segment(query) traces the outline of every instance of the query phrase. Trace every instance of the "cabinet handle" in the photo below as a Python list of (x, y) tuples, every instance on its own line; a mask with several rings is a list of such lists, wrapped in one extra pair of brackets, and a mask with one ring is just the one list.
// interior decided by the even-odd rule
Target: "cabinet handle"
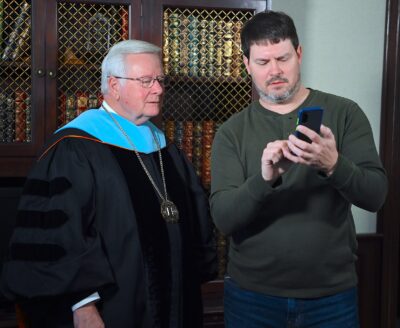
[(52, 71), (49, 71), (48, 76), (51, 78), (55, 78), (56, 76), (56, 72)]
[(44, 69), (39, 68), (36, 72), (37, 76), (42, 77), (43, 77), (45, 73)]

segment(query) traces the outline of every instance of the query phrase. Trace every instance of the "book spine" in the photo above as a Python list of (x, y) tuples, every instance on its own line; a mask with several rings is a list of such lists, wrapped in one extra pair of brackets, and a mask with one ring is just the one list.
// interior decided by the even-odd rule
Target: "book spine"
[(169, 63), (170, 51), (169, 53), (170, 48), (169, 43), (170, 45), (169, 34), (169, 15), (168, 11), (164, 11), (163, 14), (163, 62), (164, 74), (169, 75), (170, 70)]
[(15, 135), (15, 105), (14, 96), (10, 94), (6, 96), (5, 116), (4, 118), (5, 122), (5, 126), (4, 141), (10, 143), (14, 141)]
[(0, 0), (0, 54), (1, 54), (3, 47), (3, 24), (4, 9), (3, 0)]
[(225, 25), (224, 41), (223, 62), (223, 75), (227, 77), (231, 76), (232, 72), (231, 70), (232, 66), (233, 46), (233, 23), (231, 22), (226, 22)]
[(18, 142), (25, 142), (26, 140), (26, 112), (27, 106), (26, 102), (27, 94), (23, 90), (19, 89), (18, 88), (15, 92), (15, 141)]
[(220, 77), (222, 74), (223, 51), (223, 38), (224, 30), (223, 32), (224, 23), (222, 20), (218, 20), (217, 22), (216, 20), (215, 33), (215, 59), (214, 63), (215, 71), (215, 77)]
[(6, 112), (6, 96), (4, 93), (0, 93), (0, 142), (5, 142), (6, 126), (5, 114)]
[(31, 126), (31, 117), (32, 119), (31, 112), (31, 97), (28, 93), (25, 99), (26, 109), (26, 116), (25, 114), (26, 120), (26, 142), (30, 142), (32, 141)]
[(182, 149), (183, 147), (183, 134), (184, 126), (183, 121), (176, 121), (174, 135), (174, 141), (176, 145), (179, 149)]
[(202, 139), (202, 172), (201, 176), (202, 182), (205, 188), (208, 189), (210, 188), (211, 180), (211, 151), (212, 143), (214, 136), (214, 124), (213, 120), (203, 121), (202, 132), (203, 130)]
[(169, 42), (169, 64), (170, 68), (169, 73), (171, 75), (180, 75), (180, 59), (181, 55), (180, 42), (180, 23), (181, 25), (179, 14), (171, 14), (169, 17), (169, 37), (170, 35)]
[(2, 56), (2, 60), (11, 60), (13, 54), (16, 50), (18, 45), (18, 40), (20, 36), (24, 29), (27, 20), (29, 15), (29, 9), (30, 7), (28, 3), (24, 1), (24, 2), (20, 8), (20, 12), (16, 20), (15, 21), (12, 32), (11, 32)]
[(199, 76), (199, 62), (200, 58), (199, 47), (199, 22), (198, 18), (193, 15), (188, 16), (189, 21), (188, 30), (189, 30), (188, 41), (188, 60), (189, 76), (193, 77)]
[(209, 24), (207, 20), (203, 19), (200, 21), (199, 28), (199, 56), (198, 67), (199, 65), (198, 74), (199, 76), (203, 77), (207, 75), (207, 64), (209, 59), (208, 55), (209, 47), (209, 37), (210, 39), (208, 27), (209, 29)]
[(66, 114), (66, 96), (64, 92), (61, 92), (60, 96), (59, 97), (59, 111), (58, 120), (59, 126), (61, 126), (67, 123)]
[(74, 94), (73, 93), (69, 93), (67, 94), (66, 95), (66, 108), (65, 113), (66, 111), (65, 119), (66, 123), (70, 122), (72, 120), (76, 117), (76, 98)]
[(94, 109), (99, 107), (97, 94), (93, 93), (90, 93), (88, 99), (88, 109)]
[(186, 155), (188, 159), (192, 162), (193, 160), (193, 122), (191, 121), (186, 121), (184, 122), (183, 139), (183, 143), (182, 148)]
[(86, 92), (78, 91), (76, 94), (76, 116), (78, 116), (82, 113), (88, 109), (88, 95)]
[(202, 122), (196, 121), (194, 125), (193, 134), (193, 165), (197, 175), (201, 178), (202, 170)]
[(171, 142), (175, 141), (174, 140), (175, 134), (175, 122), (172, 120), (167, 120), (165, 123), (165, 134), (167, 139)]
[(10, 57), (11, 60), (15, 60), (19, 58), (18, 57), (22, 56), (29, 46), (30, 35), (31, 29), (31, 22), (29, 16), (24, 25), (24, 27), (21, 33), (16, 41), (15, 49), (12, 53)]
[(243, 22), (239, 20), (233, 23), (233, 40), (232, 61), (232, 76), (235, 77), (239, 77), (241, 76), (243, 72), (244, 66), (242, 59), (241, 42), (240, 37), (240, 33), (243, 26)]
[(129, 13), (127, 8), (122, 6), (120, 14), (121, 16), (121, 40), (128, 40), (129, 38)]
[(97, 102), (97, 107), (100, 107), (104, 99), (103, 96), (104, 95), (100, 92), (97, 93), (97, 98), (98, 104)]

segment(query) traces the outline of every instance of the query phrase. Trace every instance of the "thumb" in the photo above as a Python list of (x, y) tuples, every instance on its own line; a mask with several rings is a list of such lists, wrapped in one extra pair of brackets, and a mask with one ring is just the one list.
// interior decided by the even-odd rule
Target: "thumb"
[(320, 131), (321, 136), (324, 138), (329, 138), (333, 137), (333, 134), (330, 128), (326, 127), (326, 126), (321, 124)]

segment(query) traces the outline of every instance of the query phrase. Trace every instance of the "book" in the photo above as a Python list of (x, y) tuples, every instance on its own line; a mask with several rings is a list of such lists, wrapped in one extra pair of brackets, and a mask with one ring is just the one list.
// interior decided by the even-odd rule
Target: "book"
[(26, 108), (26, 112), (25, 116), (26, 120), (26, 142), (30, 142), (32, 141), (31, 126), (31, 117), (32, 119), (31, 112), (31, 98), (30, 94), (27, 94), (25, 100)]
[(67, 123), (66, 118), (66, 96), (64, 92), (61, 92), (60, 96), (59, 97), (59, 107), (58, 122), (58, 126), (61, 126)]
[(26, 58), (30, 55), (26, 53), (29, 48), (30, 41), (31, 27), (31, 21), (29, 16), (23, 30), (18, 38), (16, 42), (15, 50), (11, 53), (10, 59), (14, 61), (21, 57)]
[(26, 92), (21, 89), (17, 89), (15, 92), (15, 123), (14, 121), (15, 127), (15, 142), (25, 142), (27, 138), (26, 131), (27, 125), (26, 114), (27, 106), (26, 99), (28, 96)]
[(206, 189), (210, 189), (211, 179), (211, 149), (212, 143), (214, 136), (214, 122), (211, 120), (203, 121), (202, 128), (202, 158), (201, 177), (203, 185)]
[(244, 67), (244, 65), (242, 66), (243, 61), (242, 60), (241, 42), (240, 38), (240, 34), (241, 30), (243, 27), (243, 22), (239, 20), (233, 23), (233, 42), (232, 47), (233, 45), (232, 54), (232, 76), (235, 77), (239, 77), (242, 75), (242, 71)]
[(169, 73), (171, 75), (180, 75), (180, 68), (181, 46), (180, 37), (181, 31), (180, 27), (181, 23), (179, 15), (174, 13), (169, 16), (169, 27), (168, 25), (169, 31), (169, 68), (170, 66)]
[(176, 145), (179, 149), (182, 149), (183, 145), (184, 128), (184, 124), (183, 121), (177, 121), (175, 122), (174, 141)]
[(182, 148), (186, 155), (189, 160), (192, 161), (193, 159), (193, 122), (191, 121), (186, 121), (184, 122), (183, 133), (183, 137)]
[(30, 33), (30, 21), (29, 17), (30, 5), (24, 1), (20, 8), (19, 14), (14, 23), (12, 31), (6, 43), (1, 59), (6, 61), (7, 60), (12, 60), (17, 57), (16, 50), (17, 52), (20, 44), (22, 46), (23, 42), (27, 42), (23, 38), (23, 32), (26, 38)]
[(192, 162), (197, 175), (201, 178), (202, 170), (202, 122), (198, 121), (197, 120), (194, 124), (193, 133), (193, 158)]
[(6, 142), (10, 143), (14, 141), (15, 135), (15, 111), (14, 104), (15, 106), (14, 95), (12, 94), (7, 94), (5, 102), (4, 115), (3, 117), (5, 125), (4, 128), (4, 133), (3, 138), (4, 142)]
[(168, 140), (172, 142), (174, 141), (175, 133), (175, 122), (172, 120), (167, 120), (165, 123), (165, 135)]
[(194, 77), (199, 76), (200, 52), (199, 44), (200, 38), (200, 32), (199, 19), (193, 15), (189, 15), (188, 18), (189, 22), (188, 27), (189, 32), (188, 37), (188, 62), (189, 76)]
[(95, 93), (90, 93), (88, 99), (88, 109), (94, 109), (99, 107), (97, 94)]
[(87, 93), (86, 92), (78, 91), (76, 94), (76, 116), (78, 116), (82, 113), (88, 109), (88, 103), (89, 97)]
[(168, 10), (167, 10), (163, 12), (163, 63), (164, 73), (168, 76), (170, 71), (169, 62), (169, 14)]
[(4, 93), (0, 93), (0, 142), (5, 142), (5, 137), (4, 139), (6, 127), (5, 115), (6, 109), (6, 94)]
[(121, 21), (121, 40), (128, 40), (129, 38), (129, 13), (127, 8), (126, 7), (122, 7), (120, 11)]
[(231, 70), (232, 66), (233, 46), (233, 23), (231, 22), (226, 22), (225, 24), (223, 42), (224, 47), (223, 52), (223, 75), (227, 77), (231, 76), (232, 72)]
[(3, 48), (3, 21), (4, 9), (3, 0), (0, 0), (0, 54)]
[(65, 123), (67, 123), (74, 119), (76, 116), (76, 96), (72, 93), (68, 92), (65, 96), (66, 97), (65, 102), (66, 102), (65, 109)]

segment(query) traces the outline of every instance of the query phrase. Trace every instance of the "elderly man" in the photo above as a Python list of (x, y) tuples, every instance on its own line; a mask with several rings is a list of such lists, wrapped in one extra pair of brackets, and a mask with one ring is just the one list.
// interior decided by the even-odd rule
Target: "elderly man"
[(206, 197), (192, 168), (182, 153), (172, 144), (167, 144), (164, 134), (148, 120), (160, 113), (165, 80), (160, 59), (161, 49), (144, 41), (130, 40), (118, 43), (110, 49), (102, 64), (102, 90), (104, 101), (99, 109), (86, 111), (54, 134), (47, 149), (41, 156), (27, 179), (20, 203), (16, 227), (10, 242), (10, 255), (3, 272), (3, 292), (9, 298), (19, 303), (31, 327), (202, 327), (202, 313), (200, 284), (213, 278), (216, 271), (216, 258)]

